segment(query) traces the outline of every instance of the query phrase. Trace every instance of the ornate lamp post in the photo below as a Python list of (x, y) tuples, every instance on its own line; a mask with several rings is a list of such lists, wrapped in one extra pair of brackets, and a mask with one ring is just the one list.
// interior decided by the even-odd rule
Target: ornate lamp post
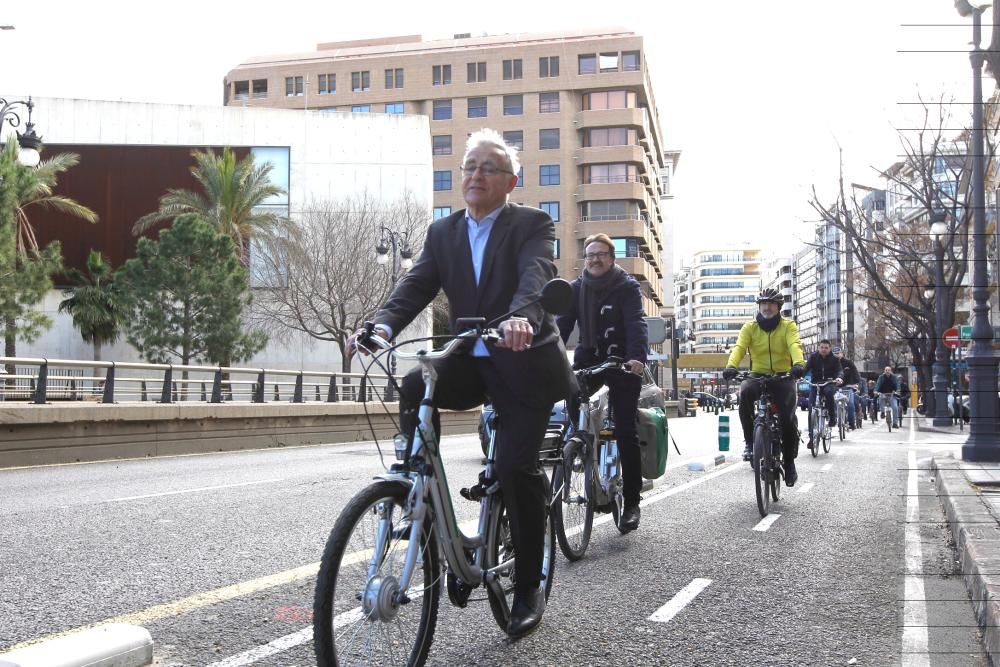
[[(42, 143), (41, 137), (36, 134), (31, 116), (34, 105), (30, 97), (27, 101), (17, 100), (10, 101), (0, 98), (0, 131), (5, 123), (9, 124), (15, 131), (20, 149), (18, 153), (18, 162), (24, 166), (32, 168), (36, 167), (40, 161), (39, 149)], [(28, 113), (24, 132), (17, 132), (16, 129), (22, 124), (19, 108), (26, 108)]]
[(984, 140), (983, 136), (984, 118), (982, 88), (982, 71), (986, 53), (980, 48), (982, 13), (988, 5), (976, 7), (966, 0), (955, 0), (955, 7), (963, 17), (973, 16), (973, 48), (970, 55), (973, 72), (973, 116), (972, 143), (969, 149), (973, 159), (973, 173), (971, 185), (973, 189), (973, 262), (972, 293), (974, 304), (972, 311), (972, 342), (968, 356), (971, 423), (969, 436), (962, 449), (962, 459), (970, 461), (1000, 461), (1000, 429), (997, 424), (1000, 417), (1000, 403), (997, 392), (997, 361), (992, 348), (994, 335), (989, 312), (990, 289), (987, 268), (984, 174), (985, 170)]
[(949, 231), (944, 211), (934, 211), (931, 218), (930, 232), (933, 238), (936, 259), (934, 285), (923, 293), (926, 298), (933, 298), (935, 303), (935, 360), (933, 366), (933, 390), (934, 404), (933, 425), (939, 427), (952, 425), (952, 421), (947, 408), (948, 392), (946, 370), (949, 359), (949, 352), (944, 343), (943, 334), (947, 327), (945, 309), (944, 258), (945, 250), (941, 239)]
[[(392, 289), (394, 288), (400, 275), (411, 268), (413, 253), (408, 243), (408, 232), (398, 232), (381, 225), (381, 238), (376, 247), (376, 260), (379, 265), (385, 266), (391, 262), (390, 276)], [(391, 378), (387, 383), (385, 399), (389, 401), (395, 400), (395, 390)], [(396, 359), (394, 353), (389, 352), (389, 373), (391, 377), (395, 377), (396, 371)]]

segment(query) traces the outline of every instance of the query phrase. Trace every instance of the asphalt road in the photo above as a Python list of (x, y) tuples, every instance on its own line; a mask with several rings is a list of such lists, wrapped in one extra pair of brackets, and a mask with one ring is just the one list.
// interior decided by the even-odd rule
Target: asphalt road
[[(607, 522), (597, 525), (586, 558), (572, 565), (558, 555), (555, 583), (541, 629), (513, 643), (497, 627), (484, 601), (456, 610), (444, 598), (428, 665), (987, 665), (940, 504), (927, 477), (927, 457), (944, 446), (931, 435), (870, 425), (816, 459), (802, 446), (797, 487), (785, 489), (768, 526), (757, 513), (749, 465), (737, 462), (694, 473), (681, 464), (717, 453), (717, 417), (707, 414), (670, 422), (683, 456), (672, 452), (664, 482), (645, 494), (641, 529), (623, 537)], [(382, 468), (371, 443), (0, 471), (0, 649), (112, 619), (142, 625), (153, 634), (157, 665), (311, 665), (313, 660), (310, 619), (316, 564), (340, 508)], [(477, 439), (455, 436), (443, 446), (460, 522), (474, 518), (479, 506), (459, 499), (457, 489), (474, 481), (481, 465)], [(739, 419), (730, 411), (735, 435)]]

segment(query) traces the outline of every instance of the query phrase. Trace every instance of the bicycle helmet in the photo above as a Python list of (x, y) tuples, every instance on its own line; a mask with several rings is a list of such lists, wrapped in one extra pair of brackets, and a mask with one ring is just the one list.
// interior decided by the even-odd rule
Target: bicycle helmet
[(783, 296), (775, 288), (766, 288), (761, 291), (756, 299), (756, 303), (769, 302), (773, 302), (780, 306), (783, 305)]

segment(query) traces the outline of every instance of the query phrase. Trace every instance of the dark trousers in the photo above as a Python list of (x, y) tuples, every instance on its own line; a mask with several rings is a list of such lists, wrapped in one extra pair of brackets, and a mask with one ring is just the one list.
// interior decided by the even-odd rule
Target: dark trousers
[[(829, 426), (834, 427), (837, 423), (837, 414), (835, 402), (835, 395), (839, 385), (831, 383), (824, 386), (821, 389), (826, 407)], [(816, 405), (817, 395), (819, 388), (815, 387), (810, 387), (810, 402), (811, 406)]]
[[(782, 434), (784, 460), (789, 461), (795, 459), (798, 453), (798, 431), (795, 414), (797, 391), (795, 383), (788, 378), (771, 382), (769, 386), (779, 412), (778, 416)], [(755, 417), (756, 401), (760, 398), (763, 388), (760, 382), (751, 379), (743, 380), (740, 389), (739, 413), (746, 443), (753, 444), (753, 425)]]
[[(542, 566), (548, 490), (548, 480), (538, 463), (539, 452), (551, 412), (551, 407), (534, 408), (523, 403), (501, 379), (491, 360), (463, 355), (454, 355), (434, 363), (438, 376), (434, 399), (435, 408), (466, 410), (490, 400), (498, 412), (497, 449), (494, 471), (499, 481), (510, 524), (512, 540), (516, 555), (515, 572), (518, 589), (523, 592), (539, 584)], [(401, 386), (400, 407), (400, 426), (404, 434), (412, 437), (417, 421), (417, 411), (425, 390), (420, 366), (406, 374)], [(440, 434), (440, 418), (436, 409), (433, 415), (435, 431)]]
[(591, 389), (595, 389), (607, 384), (609, 392), (609, 399), (615, 427), (615, 434), (621, 459), (623, 483), (623, 500), (626, 505), (635, 505), (639, 503), (642, 485), (641, 458), (636, 429), (638, 403), (642, 382), (639, 375), (608, 370), (589, 380)]

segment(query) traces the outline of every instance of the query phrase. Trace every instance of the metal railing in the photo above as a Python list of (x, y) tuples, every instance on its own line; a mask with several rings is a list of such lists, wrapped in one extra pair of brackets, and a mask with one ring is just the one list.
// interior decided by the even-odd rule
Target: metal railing
[[(118, 400), (154, 401), (160, 403), (172, 403), (191, 400), (212, 403), (247, 401), (254, 403), (287, 400), (293, 403), (374, 400), (379, 393), (387, 400), (394, 400), (395, 392), (386, 375), (320, 371), (95, 361), (10, 357), (0, 357), (0, 401), (27, 401), (43, 405), (51, 399), (74, 400), (98, 400), (102, 403), (114, 403)], [(104, 375), (85, 375), (81, 369), (105, 369)], [(17, 369), (14, 374), (4, 373), (4, 365), (12, 365)]]

